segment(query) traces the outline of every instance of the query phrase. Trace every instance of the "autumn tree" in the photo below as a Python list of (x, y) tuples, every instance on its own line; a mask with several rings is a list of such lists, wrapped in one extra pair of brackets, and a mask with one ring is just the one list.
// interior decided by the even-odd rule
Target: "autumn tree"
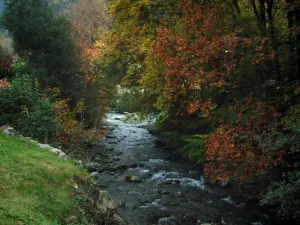
[(107, 1), (103, 0), (81, 0), (76, 3), (70, 5), (65, 12), (68, 18), (72, 24), (76, 26), (79, 31), (86, 41), (88, 46), (90, 46), (97, 40), (100, 29), (104, 30), (108, 28), (110, 24), (110, 17), (108, 14), (108, 8)]

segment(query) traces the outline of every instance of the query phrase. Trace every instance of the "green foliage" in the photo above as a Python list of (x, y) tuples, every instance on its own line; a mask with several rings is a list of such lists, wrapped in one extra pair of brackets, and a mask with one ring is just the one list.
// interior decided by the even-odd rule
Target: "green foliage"
[(79, 74), (80, 70), (79, 52), (75, 44), (75, 40), (69, 22), (64, 18), (60, 16), (55, 16), (47, 2), (43, 0), (9, 0), (5, 2), (5, 9), (3, 15), (3, 24), (13, 37), (16, 51), (19, 55), (27, 60), (31, 68), (35, 71), (34, 75), (38, 80), (39, 84), (43, 87), (59, 87), (65, 97), (75, 96), (81, 82)]
[(113, 107), (116, 112), (121, 113), (127, 112), (132, 113), (136, 112), (147, 113), (145, 114), (155, 111), (154, 104), (154, 102), (146, 91), (140, 88), (132, 88), (128, 89), (120, 88), (114, 99), (112, 107)]
[(60, 220), (68, 216), (71, 211), (76, 207), (78, 201), (72, 197), (74, 194), (72, 190), (74, 186), (74, 176), (79, 176), (86, 179), (87, 175), (80, 169), (70, 161), (62, 160), (58, 158), (55, 154), (47, 150), (38, 148), (35, 144), (18, 138), (5, 136), (0, 133), (0, 169), (1, 173), (0, 186), (0, 224), (7, 225), (11, 225), (15, 224), (50, 225), (61, 224)]
[(56, 121), (55, 117), (55, 113), (52, 104), (46, 99), (39, 99), (36, 103), (36, 104), (32, 109), (32, 111), (28, 113), (28, 116), (22, 121), (21, 126), (22, 126), (20, 131), (24, 134), (33, 138), (44, 142), (45, 143), (55, 140), (57, 131)]
[(208, 135), (194, 135), (184, 138), (184, 140), (186, 143), (183, 149), (184, 154), (191, 160), (201, 164), (203, 164), (205, 160), (206, 144), (206, 139), (210, 136)]
[(300, 171), (294, 171), (287, 174), (283, 176), (284, 181), (273, 183), (268, 190), (261, 201), (261, 205), (271, 205), (276, 206), (275, 213), (282, 219), (299, 219), (300, 215), (300, 210), (299, 212), (300, 204)]
[(22, 133), (35, 138), (43, 142), (54, 141), (56, 134), (56, 120), (52, 105), (46, 98), (42, 98), (39, 89), (34, 81), (32, 74), (30, 74), (26, 63), (22, 61), (19, 61), (14, 64), (15, 76), (8, 88), (0, 88), (0, 125), (9, 124)]

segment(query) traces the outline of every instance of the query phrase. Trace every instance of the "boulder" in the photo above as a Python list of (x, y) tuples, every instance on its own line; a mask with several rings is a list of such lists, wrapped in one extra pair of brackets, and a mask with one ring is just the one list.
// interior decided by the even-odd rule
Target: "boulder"
[(183, 195), (184, 194), (180, 191), (179, 191), (175, 193), (175, 197), (182, 197)]
[(117, 214), (115, 213), (113, 216), (113, 218), (116, 223), (116, 224), (121, 225), (127, 225), (127, 224), (123, 218)]
[(169, 191), (165, 190), (164, 190), (160, 192), (162, 193), (160, 194), (166, 195), (170, 193)]
[(142, 182), (142, 179), (140, 177), (136, 176), (126, 176), (125, 179), (126, 182), (138, 183)]
[(78, 222), (77, 217), (73, 215), (69, 217), (68, 220), (68, 224), (77, 224)]
[(117, 136), (108, 135), (107, 134), (106, 138), (111, 139), (117, 138), (115, 137)]
[(106, 215), (108, 211), (115, 210), (116, 208), (116, 204), (110, 197), (107, 191), (105, 191), (99, 190), (97, 204), (96, 202), (97, 209), (102, 213), (100, 214)]
[(7, 135), (12, 136), (18, 135), (17, 134), (16, 130), (8, 125), (4, 125), (0, 127), (0, 132)]
[(38, 147), (45, 149), (49, 149), (52, 152), (58, 155), (59, 158), (64, 159), (68, 159), (68, 156), (62, 151), (60, 149), (54, 148), (51, 146), (47, 144), (43, 144), (39, 143), (38, 144), (37, 143)]
[(94, 162), (89, 162), (91, 163), (86, 163), (85, 166), (90, 173), (97, 172), (100, 166), (96, 163)]
[(119, 165), (115, 167), (115, 168), (116, 171), (120, 170), (124, 170), (128, 169), (128, 166), (126, 165)]
[(130, 168), (137, 168), (138, 166), (138, 164), (136, 163), (132, 163), (134, 164), (130, 164), (129, 167)]

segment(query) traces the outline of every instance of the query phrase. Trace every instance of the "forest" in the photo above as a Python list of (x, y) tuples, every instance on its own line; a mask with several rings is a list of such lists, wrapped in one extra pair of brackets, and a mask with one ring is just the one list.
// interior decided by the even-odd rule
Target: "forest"
[(224, 186), (233, 185), (245, 199), (254, 202), (279, 224), (296, 224), (300, 222), (300, 54), (300, 1), (296, 0), (71, 0), (4, 0), (1, 24), (2, 30), (0, 40), (0, 126), (8, 124), (23, 134), (44, 143), (50, 143), (66, 150), (99, 140), (108, 133), (102, 122), (109, 111), (136, 113), (143, 115), (158, 115), (153, 130), (162, 138), (172, 153), (202, 166), (207, 184)]

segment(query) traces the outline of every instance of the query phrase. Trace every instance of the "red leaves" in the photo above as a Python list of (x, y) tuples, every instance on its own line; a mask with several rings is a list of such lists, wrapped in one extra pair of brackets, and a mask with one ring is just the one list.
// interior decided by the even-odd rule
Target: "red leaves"
[[(207, 141), (207, 144), (205, 172), (206, 178), (212, 182), (224, 181), (224, 179), (228, 179), (228, 177), (239, 182), (245, 182), (250, 180), (254, 177), (268, 172), (268, 171), (273, 165), (277, 165), (280, 161), (280, 153), (274, 152), (270, 152), (268, 144), (264, 143), (263, 136), (257, 142), (257, 137), (263, 133), (264, 135), (268, 135), (276, 131), (277, 127), (276, 121), (278, 120), (279, 114), (275, 111), (273, 107), (261, 102), (252, 103), (248, 101), (249, 112), (237, 114), (237, 121), (229, 126), (222, 125), (218, 131), (210, 136)], [(241, 104), (236, 106), (236, 111), (247, 106)], [(241, 119), (244, 116), (250, 119)], [(252, 114), (250, 116), (245, 114)]]
[[(241, 63), (241, 58), (238, 54), (237, 49), (250, 43), (251, 46), (251, 39), (238, 37), (239, 31), (230, 29), (220, 22), (222, 13), (222, 8), (211, 8), (207, 10), (205, 5), (201, 3), (188, 0), (183, 0), (179, 7), (184, 13), (180, 21), (180, 28), (176, 27), (175, 29), (165, 27), (160, 30), (154, 48), (154, 56), (160, 59), (166, 67), (163, 74), (165, 83), (164, 87), (166, 98), (171, 104), (178, 102), (188, 102), (180, 109), (182, 113), (186, 112), (189, 113), (201, 112), (205, 114), (211, 114), (206, 106), (201, 107), (204, 102), (213, 101), (204, 98), (200, 99), (199, 94), (202, 90), (219, 91), (224, 91), (230, 87), (234, 86), (234, 69)], [(178, 17), (173, 20), (178, 24)], [(172, 18), (168, 21), (172, 25)]]
[(1, 79), (0, 82), (0, 87), (1, 87), (5, 88), (9, 86), (9, 81), (8, 83), (7, 79)]

